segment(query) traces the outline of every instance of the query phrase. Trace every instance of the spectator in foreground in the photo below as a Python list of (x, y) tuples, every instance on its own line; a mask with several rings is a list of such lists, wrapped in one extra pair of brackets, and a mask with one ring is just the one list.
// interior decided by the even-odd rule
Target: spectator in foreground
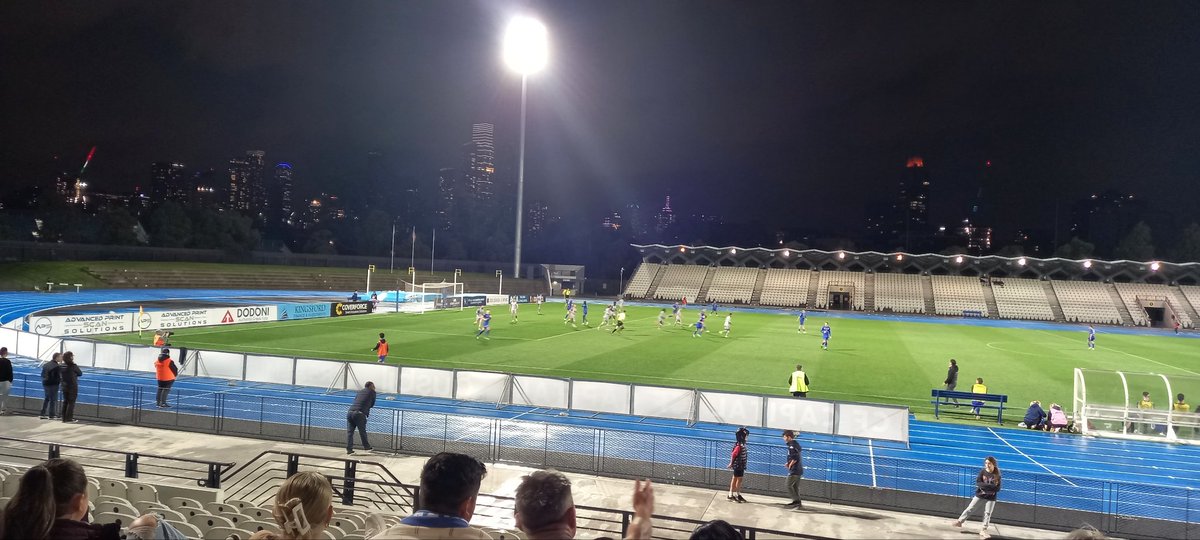
[(369, 443), (366, 428), (367, 419), (376, 401), (376, 392), (374, 383), (369, 380), (357, 394), (347, 413), (347, 454), (354, 454), (353, 443), (353, 438), (356, 428), (359, 433), (362, 445), (365, 451), (371, 452), (372, 448)]
[(635, 480), (632, 503), (635, 515), (626, 534), (626, 540), (651, 540), (653, 531), (652, 518), (654, 507), (654, 494), (651, 480)]
[(134, 520), (126, 529), (123, 540), (188, 540), (185, 535), (165, 520), (154, 514), (144, 514)]
[(801, 446), (795, 439), (795, 433), (791, 430), (785, 430), (782, 434), (787, 450), (787, 461), (785, 465), (788, 471), (786, 486), (791, 499), (789, 503), (785, 504), (785, 508), (799, 510), (803, 508), (802, 501), (799, 494), (799, 481), (803, 474), (803, 468), (801, 450)]
[(0, 347), (0, 414), (7, 414), (6, 406), (6, 402), (11, 390), (12, 384), (14, 379), (12, 363), (8, 358), (8, 351), (7, 347)]
[(61, 353), (54, 353), (51, 359), (42, 365), (41, 375), (41, 379), (44, 390), (44, 399), (39, 419), (56, 419), (56, 409), (61, 381)]
[[(88, 512), (87, 478), (81, 466), (72, 460), (56, 458), (30, 468), (21, 478), (17, 491), (3, 510), (3, 517), (0, 521), (0, 540), (119, 540), (121, 536), (121, 523), (99, 524), (84, 521)], [(184, 538), (179, 532), (165, 522), (159, 523), (150, 516), (142, 516), (141, 523), (155, 522), (155, 526), (169, 532), (165, 538)]]
[(744, 536), (730, 524), (723, 520), (714, 520), (697, 526), (690, 535), (689, 540), (743, 540)]
[(313, 471), (304, 471), (289, 477), (280, 487), (274, 500), (273, 516), (282, 533), (276, 533), (264, 530), (257, 532), (251, 536), (249, 540), (311, 540), (324, 539), (326, 529), (332, 519), (334, 511), (332, 504), (333, 491), (330, 483), (326, 477)]
[(156, 406), (160, 408), (170, 408), (168, 399), (171, 388), (177, 377), (178, 373), (178, 367), (170, 356), (170, 350), (164, 347), (161, 351), (154, 364), (157, 385), (156, 398)]
[(523, 477), (516, 490), (514, 509), (514, 515), (517, 528), (524, 532), (528, 540), (553, 540), (574, 538), (576, 531), (576, 513), (571, 490), (571, 483), (563, 474), (552, 470), (539, 470)]
[(729, 500), (741, 503), (748, 502), (741, 496), (741, 487), (748, 461), (748, 454), (747, 439), (750, 431), (744, 427), (740, 427), (735, 434), (735, 444), (731, 452), (731, 459), (727, 468), (732, 469), (732, 474), (728, 497)]
[(431, 457), (425, 464), (421, 472), (418, 510), (402, 520), (401, 524), (386, 530), (372, 538), (385, 540), (417, 538), (424, 539), (440, 539), (447, 538), (477, 540), (489, 540), (490, 536), (482, 530), (470, 526), (482, 480), (486, 475), (486, 469), (483, 463), (472, 457), (462, 454), (444, 452)]
[(1001, 473), (998, 467), (996, 460), (993, 456), (986, 456), (984, 463), (984, 468), (978, 473), (976, 481), (977, 488), (974, 496), (957, 520), (951, 523), (956, 527), (961, 527), (973, 511), (980, 500), (985, 501), (985, 509), (979, 537), (985, 539), (991, 537), (987, 530), (996, 502), (997, 496), (1001, 488)]
[(1023, 427), (1030, 429), (1042, 430), (1046, 428), (1046, 424), (1047, 414), (1041, 406), (1039, 401), (1035, 400), (1031, 402), (1019, 427)]
[(68, 351), (62, 355), (63, 364), (61, 368), (61, 386), (63, 401), (61, 414), (63, 423), (77, 423), (73, 415), (79, 391), (78, 383), (78, 379), (82, 376), (82, 372), (74, 360), (74, 352)]

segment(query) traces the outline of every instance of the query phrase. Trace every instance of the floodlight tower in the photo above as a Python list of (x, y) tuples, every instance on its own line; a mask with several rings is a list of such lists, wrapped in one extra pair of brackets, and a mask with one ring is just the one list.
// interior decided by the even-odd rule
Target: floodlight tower
[(516, 211), (516, 219), (513, 278), (520, 278), (522, 234), (524, 165), (527, 97), (527, 82), (528, 76), (542, 69), (548, 61), (547, 29), (539, 20), (526, 16), (517, 16), (510, 21), (504, 36), (503, 45), (503, 58), (508, 67), (515, 72), (521, 75), (521, 110)]

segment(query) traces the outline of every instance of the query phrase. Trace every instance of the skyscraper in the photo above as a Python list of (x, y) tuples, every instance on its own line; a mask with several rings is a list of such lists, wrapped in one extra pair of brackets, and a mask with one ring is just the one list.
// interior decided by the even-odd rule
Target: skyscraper
[(263, 174), (265, 152), (261, 151), (248, 151), (245, 157), (231, 159), (229, 163), (229, 208), (233, 210), (251, 211), (256, 214), (261, 215), (268, 209)]
[(490, 123), (477, 123), (472, 126), (471, 141), (464, 146), (466, 161), (464, 169), (466, 187), (474, 199), (479, 202), (490, 203), (495, 199), (495, 158), (494, 125)]
[(967, 213), (967, 217), (963, 220), (960, 232), (966, 239), (968, 252), (976, 255), (980, 255), (990, 251), (992, 246), (992, 228), (989, 222), (992, 216), (988, 216), (985, 195), (991, 186), (992, 165), (991, 161), (986, 161), (980, 178)]
[(675, 222), (675, 216), (670, 204), (670, 196), (667, 194), (664, 206), (656, 215), (656, 224), (655, 228), (658, 233), (662, 233), (671, 227)]
[(526, 233), (531, 237), (537, 237), (544, 233), (548, 224), (549, 214), (549, 206), (543, 200), (533, 200), (527, 205), (525, 225)]
[(436, 227), (442, 230), (450, 230), (453, 225), (453, 219), (457, 204), (456, 197), (458, 193), (458, 171), (453, 168), (442, 168), (439, 172), (435, 210), (436, 218)]
[(151, 192), (153, 202), (159, 202), (169, 200), (186, 202), (190, 194), (191, 190), (184, 171), (185, 164), (177, 162), (157, 162), (152, 164)]
[(899, 192), (895, 208), (898, 225), (897, 230), (901, 236), (902, 244), (906, 250), (912, 249), (913, 240), (922, 240), (929, 233), (928, 226), (929, 221), (928, 210), (929, 195), (931, 184), (928, 173), (923, 160), (920, 156), (915, 156), (908, 159), (906, 165), (907, 173), (902, 178), (899, 185)]
[(272, 220), (276, 222), (289, 224), (293, 223), (293, 187), (294, 183), (293, 168), (289, 163), (281, 162), (275, 166), (268, 194), (269, 201), (268, 205), (273, 215)]

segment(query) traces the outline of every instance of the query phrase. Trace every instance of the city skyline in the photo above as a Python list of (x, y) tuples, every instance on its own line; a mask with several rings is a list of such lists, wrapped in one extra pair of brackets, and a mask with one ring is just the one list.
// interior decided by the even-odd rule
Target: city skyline
[[(529, 4), (551, 29), (551, 65), (531, 81), (527, 198), (541, 200), (565, 219), (595, 223), (606, 213), (632, 204), (651, 205), (668, 193), (691, 212), (718, 213), (731, 222), (763, 221), (770, 228), (808, 227), (856, 235), (875, 214), (871, 204), (891, 204), (908, 158), (922, 156), (931, 184), (925, 226), (959, 227), (964, 219), (980, 220), (971, 210), (982, 183), (997, 234), (1007, 240), (1020, 229), (1067, 231), (1071, 204), (1110, 189), (1137, 194), (1156, 210), (1150, 216), (1171, 228), (1186, 225), (1186, 201), (1199, 199), (1200, 111), (1188, 89), (1200, 81), (1194, 61), (1200, 48), (1187, 30), (1199, 17), (1190, 4), (1167, 1), (1148, 11), (1118, 3), (1026, 8), (994, 4), (879, 6), (863, 9), (817, 4), (764, 3), (741, 8), (720, 4), (578, 2)], [(434, 187), (442, 168), (472, 169), (460, 157), (473, 125), (493, 125), (492, 178), (471, 186), (497, 186), (514, 173), (517, 81), (499, 65), (499, 28), (512, 10), (487, 2), (362, 4), (362, 10), (271, 2), (243, 5), (183, 2), (173, 9), (144, 2), (112, 2), (61, 12), (18, 1), (0, 8), (7, 20), (20, 21), (0, 34), (2, 49), (27, 53), (10, 61), (12, 78), (8, 115), (23, 130), (6, 130), (0, 172), (9, 188), (64, 170), (75, 170), (91, 146), (100, 148), (88, 172), (104, 192), (152, 189), (149, 164), (179, 162), (222, 173), (231, 157), (256, 148), (295, 166), (297, 193), (368, 191), (367, 153), (380, 149), (394, 175)], [(305, 42), (267, 31), (284, 24)], [(236, 12), (235, 23), (214, 15)]]

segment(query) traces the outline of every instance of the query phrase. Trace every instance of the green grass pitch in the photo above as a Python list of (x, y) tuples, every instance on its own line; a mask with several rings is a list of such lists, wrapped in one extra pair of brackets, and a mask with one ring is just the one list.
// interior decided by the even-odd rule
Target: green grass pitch
[[(786, 381), (795, 364), (803, 364), (812, 382), (811, 398), (909, 405), (922, 418), (930, 416), (929, 389), (942, 387), (949, 358), (957, 358), (960, 367), (959, 390), (969, 391), (975, 377), (983, 377), (991, 392), (1010, 395), (1011, 418), (1017, 418), (1031, 399), (1059, 403), (1071, 410), (1073, 367), (1200, 376), (1200, 341), (1165, 334), (1152, 336), (1107, 334), (1099, 327), (1098, 350), (1086, 350), (1086, 326), (1061, 331), (905, 322), (886, 319), (824, 318), (819, 312), (808, 317), (807, 334), (798, 334), (796, 317), (786, 314), (734, 313), (731, 337), (720, 336), (724, 312), (709, 317), (704, 337), (691, 338), (691, 327), (672, 327), (656, 328), (657, 308), (628, 307), (626, 330), (615, 335), (599, 329), (603, 304), (591, 304), (590, 327), (573, 328), (563, 322), (564, 304), (552, 303), (539, 316), (534, 305), (520, 305), (520, 322), (511, 325), (507, 306), (494, 306), (491, 340), (475, 339), (474, 309), (411, 314), (389, 314), (187, 329), (176, 332), (172, 344), (194, 348), (370, 362), (377, 361), (371, 349), (383, 331), (391, 345), (390, 364), (481, 370), (743, 392), (786, 395)], [(1154, 390), (1158, 409), (1170, 405), (1159, 379), (1134, 377), (1129, 384)], [(1090, 391), (1115, 397), (1119, 382), (1096, 380)], [(833, 332), (829, 351), (820, 348), (819, 327), (828, 320)], [(113, 341), (148, 343), (151, 334), (107, 336)], [(694, 323), (699, 312), (691, 307), (684, 312), (684, 325)], [(1174, 389), (1200, 395), (1200, 387)]]

